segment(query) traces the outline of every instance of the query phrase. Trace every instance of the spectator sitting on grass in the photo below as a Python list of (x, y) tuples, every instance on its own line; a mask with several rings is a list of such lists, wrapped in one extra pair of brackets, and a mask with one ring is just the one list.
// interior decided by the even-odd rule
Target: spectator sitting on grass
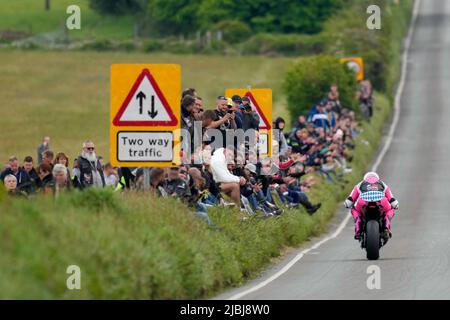
[(166, 196), (168, 195), (163, 186), (165, 173), (164, 169), (156, 167), (151, 170), (150, 175), (150, 190), (153, 195), (158, 196)]
[(307, 122), (306, 117), (304, 115), (300, 115), (297, 119), (296, 123), (294, 123), (293, 128), (291, 132), (291, 133), (297, 129), (302, 129), (306, 128)]
[(308, 122), (313, 123), (316, 127), (320, 127), (324, 129), (327, 133), (328, 132), (331, 126), (330, 125), (327, 114), (325, 111), (326, 101), (321, 101), (321, 102), (317, 104), (313, 107), (308, 115)]
[(220, 148), (215, 151), (211, 159), (211, 166), (213, 177), (216, 182), (219, 186), (220, 190), (231, 198), (234, 203), (240, 208), (241, 207), (240, 196), (240, 185), (244, 185), (246, 182), (245, 178), (236, 176), (231, 173), (228, 169), (228, 162), (233, 162), (234, 152), (231, 148), (227, 147), (228, 148)]
[(206, 181), (202, 175), (199, 169), (195, 168), (190, 168), (188, 172), (190, 179), (190, 190), (189, 194), (190, 196), (188, 201), (188, 205), (195, 208), (197, 216), (202, 219), (206, 221), (208, 225), (212, 225), (210, 218), (208, 214), (207, 207), (201, 200), (207, 193), (207, 189), (205, 189), (205, 183)]

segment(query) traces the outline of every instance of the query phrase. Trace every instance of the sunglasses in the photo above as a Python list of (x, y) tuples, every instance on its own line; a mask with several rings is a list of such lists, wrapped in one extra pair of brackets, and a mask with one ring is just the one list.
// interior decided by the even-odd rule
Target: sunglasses
[(87, 147), (86, 149), (90, 151), (92, 151), (96, 149), (93, 147)]

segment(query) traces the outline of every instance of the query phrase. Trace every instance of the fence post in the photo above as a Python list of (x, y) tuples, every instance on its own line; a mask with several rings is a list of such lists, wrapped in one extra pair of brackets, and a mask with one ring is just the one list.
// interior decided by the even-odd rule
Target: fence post
[(150, 169), (149, 167), (145, 167), (143, 168), (144, 182), (144, 190), (146, 190), (150, 189)]

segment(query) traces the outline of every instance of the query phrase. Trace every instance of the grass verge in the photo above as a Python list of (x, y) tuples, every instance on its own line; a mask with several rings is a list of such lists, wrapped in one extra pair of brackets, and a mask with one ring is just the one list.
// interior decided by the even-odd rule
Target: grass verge
[[(378, 96), (377, 103), (378, 108), (371, 126), (364, 125), (364, 131), (357, 140), (353, 172), (348, 176), (351, 181), (346, 187), (334, 186), (324, 181), (314, 187), (311, 193), (311, 199), (324, 203), (322, 208), (315, 216), (309, 216), (303, 209), (290, 211), (276, 219), (265, 219), (252, 218), (241, 222), (239, 214), (232, 210), (211, 210), (212, 221), (221, 227), (221, 231), (210, 229), (181, 203), (168, 199), (152, 198), (138, 194), (115, 194), (107, 190), (90, 190), (56, 199), (39, 198), (28, 201), (4, 199), (0, 205), (0, 249), (2, 253), (0, 261), (0, 298), (5, 299), (173, 299), (210, 297), (231, 286), (242, 284), (246, 279), (254, 277), (269, 264), (272, 258), (279, 256), (282, 248), (288, 246), (297, 246), (305, 240), (322, 232), (352, 183), (360, 177), (376, 150), (383, 126), (390, 112), (390, 107), (386, 97)], [(81, 270), (81, 290), (67, 290), (66, 283), (68, 276), (66, 270), (69, 265), (78, 265)]]

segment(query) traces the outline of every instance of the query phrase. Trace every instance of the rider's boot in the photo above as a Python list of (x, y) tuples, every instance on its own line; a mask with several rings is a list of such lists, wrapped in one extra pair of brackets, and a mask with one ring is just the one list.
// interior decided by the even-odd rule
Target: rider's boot
[(382, 237), (385, 241), (386, 243), (391, 237), (392, 239), (392, 233), (390, 227), (390, 221), (387, 215), (386, 215), (384, 219), (384, 221), (382, 230)]
[(355, 223), (355, 232), (354, 239), (360, 241), (362, 237), (362, 222), (360, 218), (358, 217), (356, 222)]

